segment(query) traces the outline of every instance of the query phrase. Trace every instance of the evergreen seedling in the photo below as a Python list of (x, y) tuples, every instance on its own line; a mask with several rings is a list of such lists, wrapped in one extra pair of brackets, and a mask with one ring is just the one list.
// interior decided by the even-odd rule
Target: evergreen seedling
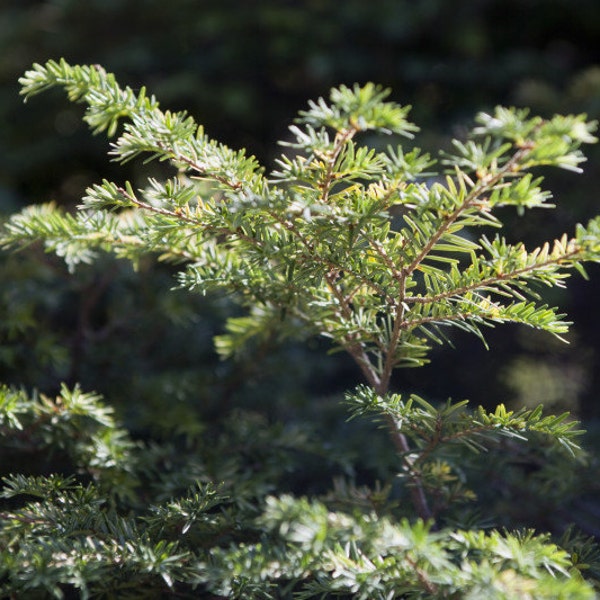
[[(177, 267), (177, 286), (202, 294), (228, 294), (246, 313), (230, 319), (215, 345), (222, 358), (233, 358), (254, 340), (323, 336), (352, 358), (365, 383), (346, 395), (352, 416), (370, 416), (384, 423), (397, 456), (398, 492), (390, 485), (373, 489), (338, 481), (332, 494), (315, 499), (276, 492), (258, 472), (246, 476), (242, 458), (198, 444), (194, 456), (178, 464), (179, 487), (184, 479), (189, 493), (166, 498), (156, 491), (169, 476), (156, 470), (162, 450), (131, 441), (98, 397), (65, 388), (55, 400), (3, 388), (1, 431), (13, 452), (61, 449), (75, 476), (32, 477), (17, 473), (6, 479), (2, 497), (11, 502), (3, 512), (1, 592), (7, 597), (28, 593), (60, 598), (74, 589), (83, 597), (130, 597), (351, 598), (593, 598), (597, 563), (594, 545), (571, 534), (561, 547), (544, 532), (485, 530), (461, 517), (455, 505), (475, 500), (465, 473), (472, 462), (463, 451), (481, 453), (503, 442), (543, 444), (556, 464), (576, 463), (580, 454), (577, 425), (565, 416), (542, 415), (542, 410), (471, 409), (465, 401), (435, 405), (415, 395), (404, 397), (391, 390), (392, 374), (399, 368), (425, 365), (432, 345), (446, 342), (452, 327), (483, 337), (486, 326), (513, 322), (562, 336), (569, 327), (562, 314), (542, 301), (541, 288), (563, 286), (570, 273), (600, 259), (600, 217), (534, 249), (504, 239), (499, 208), (510, 206), (521, 212), (550, 205), (538, 167), (558, 167), (580, 172), (581, 145), (597, 141), (584, 115), (537, 118), (522, 110), (503, 108), (479, 116), (468, 140), (458, 141), (438, 159), (398, 143), (418, 130), (408, 119), (409, 108), (390, 101), (390, 92), (373, 84), (338, 87), (300, 113), (275, 169), (269, 173), (252, 157), (212, 140), (188, 113), (163, 111), (154, 97), (125, 88), (101, 68), (50, 61), (27, 72), (21, 80), (26, 99), (54, 86), (65, 89), (71, 101), (86, 105), (85, 120), (93, 131), (113, 137), (110, 154), (114, 161), (162, 161), (172, 168), (169, 180), (150, 179), (142, 190), (127, 182), (106, 181), (90, 187), (74, 215), (53, 204), (30, 207), (7, 219), (0, 240), (5, 249), (38, 242), (63, 258), (72, 271), (105, 251), (135, 262), (150, 254)], [(286, 444), (310, 452), (310, 442), (301, 433), (292, 438), (261, 423), (274, 453)], [(278, 460), (268, 462), (273, 473), (284, 469)], [(144, 507), (143, 497), (155, 498), (151, 509)]]

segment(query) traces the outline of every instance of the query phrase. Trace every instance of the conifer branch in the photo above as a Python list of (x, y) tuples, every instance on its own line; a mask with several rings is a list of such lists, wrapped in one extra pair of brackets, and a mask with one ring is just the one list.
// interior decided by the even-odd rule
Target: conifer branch
[[(482, 195), (486, 194), (489, 190), (499, 183), (504, 177), (513, 173), (519, 164), (527, 155), (529, 151), (528, 147), (517, 150), (506, 164), (495, 173), (490, 173), (485, 175), (474, 184), (471, 190), (465, 197), (462, 203), (458, 206), (449, 214), (445, 217), (440, 225), (414, 259), (403, 269), (405, 277), (410, 276), (430, 253), (442, 237), (465, 211), (477, 205)], [(465, 174), (461, 175), (466, 178)]]
[[(240, 369), (234, 382), (262, 368), (262, 358), (273, 340), (321, 334), (351, 357), (366, 382), (346, 397), (352, 416), (373, 417), (388, 429), (391, 451), (375, 470), (353, 452), (331, 452), (331, 439), (315, 442), (317, 427), (295, 428), (252, 413), (236, 412), (214, 426), (195, 421), (185, 447), (134, 441), (99, 396), (64, 386), (54, 399), (0, 386), (0, 439), (11, 457), (24, 453), (66, 457), (73, 475), (35, 476), (17, 473), (4, 478), (0, 494), (0, 562), (4, 567), (0, 593), (90, 597), (134, 593), (166, 596), (208, 594), (215, 597), (296, 596), (300, 599), (336, 596), (368, 598), (480, 596), (501, 592), (513, 598), (534, 590), (543, 598), (568, 597), (589, 598), (593, 591), (582, 562), (600, 566), (588, 544), (567, 539), (560, 548), (544, 534), (481, 529), (449, 508), (460, 502), (477, 502), (470, 462), (455, 450), (488, 451), (488, 462), (509, 473), (512, 447), (523, 447), (545, 478), (537, 492), (560, 486), (583, 455), (577, 440), (582, 433), (567, 415), (542, 415), (542, 409), (470, 409), (466, 401), (432, 404), (414, 394), (406, 398), (389, 390), (395, 368), (426, 364), (430, 341), (444, 342), (441, 325), (459, 327), (484, 339), (480, 326), (510, 321), (562, 334), (568, 326), (556, 309), (545, 305), (533, 285), (562, 286), (569, 272), (600, 260), (600, 217), (553, 242), (532, 251), (475, 233), (481, 226), (503, 227), (495, 209), (506, 205), (521, 210), (548, 205), (549, 194), (527, 170), (544, 164), (580, 171), (581, 145), (596, 141), (585, 115), (530, 119), (526, 111), (499, 108), (491, 115), (480, 115), (471, 141), (453, 141), (454, 154), (441, 153), (450, 175), (440, 184), (429, 156), (397, 147), (379, 151), (357, 141), (358, 132), (411, 136), (418, 129), (407, 120), (408, 108), (387, 100), (390, 92), (373, 84), (335, 87), (329, 98), (311, 102), (290, 130), (294, 139), (269, 180), (255, 159), (208, 138), (190, 115), (162, 110), (154, 99), (120, 86), (104, 69), (51, 61), (27, 72), (21, 81), (26, 99), (50, 87), (64, 87), (70, 100), (87, 104), (85, 119), (94, 132), (121, 133), (109, 151), (116, 162), (164, 160), (180, 174), (163, 182), (152, 178), (140, 192), (106, 181), (89, 189), (75, 215), (49, 205), (29, 208), (9, 218), (0, 231), (1, 247), (21, 247), (38, 239), (73, 267), (95, 259), (100, 249), (134, 261), (157, 252), (173, 260), (179, 285), (198, 292), (225, 292), (248, 313), (230, 318), (214, 343), (221, 358), (238, 357), (251, 347), (253, 369)], [(321, 501), (283, 493), (271, 497), (281, 483), (288, 489), (302, 485), (307, 455), (319, 457), (348, 477)], [(355, 467), (387, 482), (374, 490), (359, 488), (351, 481)], [(393, 481), (399, 481), (410, 501), (399, 507)], [(512, 489), (534, 482), (511, 481)], [(178, 408), (165, 396), (166, 410)]]
[(512, 270), (508, 272), (499, 273), (493, 276), (475, 281), (473, 283), (452, 289), (429, 296), (408, 296), (403, 299), (408, 304), (435, 304), (451, 298), (458, 297), (477, 290), (493, 290), (496, 285), (520, 279), (525, 275), (531, 274), (535, 275), (538, 271), (543, 272), (548, 267), (554, 266), (568, 269), (574, 261), (585, 259), (585, 251), (574, 243), (570, 243), (571, 250), (560, 255), (541, 262), (535, 262), (530, 265)]

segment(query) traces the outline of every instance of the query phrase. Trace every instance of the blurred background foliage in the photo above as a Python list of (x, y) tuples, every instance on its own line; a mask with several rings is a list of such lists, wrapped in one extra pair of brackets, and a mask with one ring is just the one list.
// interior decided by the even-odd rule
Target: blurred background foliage
[[(336, 84), (372, 81), (392, 88), (394, 101), (413, 105), (412, 118), (423, 130), (414, 143), (430, 151), (447, 145), (452, 136), (461, 136), (477, 111), (490, 109), (497, 104), (528, 106), (536, 113), (587, 112), (590, 118), (600, 118), (600, 3), (596, 0), (344, 0), (169, 0), (2, 0), (0, 16), (0, 217), (25, 205), (52, 199), (66, 207), (77, 204), (87, 186), (104, 178), (142, 183), (158, 165), (117, 167), (106, 159), (107, 140), (91, 137), (81, 120), (81, 107), (69, 105), (61, 94), (47, 94), (23, 106), (17, 79), (34, 62), (63, 57), (72, 63), (98, 63), (116, 74), (122, 84), (147, 87), (167, 109), (188, 110), (212, 136), (234, 147), (245, 147), (269, 167), (295, 113)], [(303, 419), (318, 424), (329, 440), (349, 437), (339, 396), (358, 382), (354, 369), (342, 355), (324, 357), (327, 345), (317, 340), (280, 348), (268, 343), (252, 348), (234, 364), (217, 361), (211, 338), (222, 331), (224, 319), (235, 312), (227, 299), (201, 298), (181, 292), (165, 293), (174, 285), (169, 268), (149, 260), (137, 270), (109, 257), (70, 276), (60, 261), (33, 247), (26, 253), (0, 257), (0, 380), (54, 392), (62, 381), (103, 393), (137, 435), (154, 438), (198, 435), (207, 421), (239, 407), (264, 414), (269, 421)], [(589, 268), (591, 280), (572, 279), (568, 291), (548, 295), (548, 302), (562, 305), (574, 322), (569, 347), (538, 333), (510, 327), (489, 331), (490, 351), (466, 336), (454, 335), (456, 350), (435, 350), (431, 366), (398, 374), (395, 387), (436, 400), (467, 398), (489, 407), (500, 402), (515, 406), (543, 403), (552, 411), (570, 410), (593, 430), (600, 419), (600, 319), (596, 310), (600, 296), (600, 269)], [(549, 173), (545, 185), (554, 192), (557, 209), (519, 217), (507, 214), (507, 237), (534, 245), (558, 235), (599, 212), (600, 148), (592, 147), (583, 175)], [(385, 464), (383, 445), (356, 443), (356, 453), (366, 466)]]

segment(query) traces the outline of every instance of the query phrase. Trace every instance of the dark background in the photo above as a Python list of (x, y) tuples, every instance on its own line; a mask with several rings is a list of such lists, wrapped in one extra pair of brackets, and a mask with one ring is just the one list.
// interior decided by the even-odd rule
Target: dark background
[[(72, 63), (97, 63), (114, 72), (122, 85), (145, 86), (158, 97), (163, 108), (189, 111), (213, 137), (234, 147), (246, 147), (269, 167), (295, 113), (336, 84), (372, 81), (393, 88), (393, 100), (413, 106), (412, 120), (423, 128), (415, 143), (431, 151), (447, 145), (450, 136), (461, 136), (478, 110), (491, 110), (496, 103), (530, 107), (534, 113), (587, 112), (590, 118), (600, 118), (600, 3), (596, 0), (472, 0), (237, 1), (225, 0), (60, 0), (48, 1), (2, 0), (0, 18), (0, 215), (49, 199), (71, 208), (78, 202), (87, 186), (104, 178), (142, 182), (151, 167), (117, 167), (106, 158), (107, 140), (91, 136), (81, 121), (82, 107), (70, 105), (61, 93), (47, 93), (23, 105), (17, 79), (32, 63), (63, 57)], [(212, 336), (222, 330), (223, 319), (233, 310), (226, 301), (165, 293), (173, 284), (169, 269), (148, 261), (135, 274), (128, 265), (107, 257), (71, 277), (60, 262), (33, 248), (29, 252), (0, 258), (0, 380), (52, 391), (63, 380), (103, 392), (140, 431), (195, 430), (197, 419), (237, 405), (268, 406), (271, 414), (288, 418), (318, 398), (319, 418), (326, 420), (328, 407), (357, 381), (354, 367), (342, 356), (323, 358), (328, 346), (319, 341), (278, 350), (263, 347), (234, 364), (219, 363), (212, 349)], [(600, 415), (600, 359), (598, 301), (600, 294), (600, 269), (591, 266), (589, 283), (574, 276), (567, 291), (551, 291), (546, 298), (564, 308), (574, 324), (568, 347), (547, 335), (508, 326), (489, 331), (489, 352), (477, 340), (454, 334), (455, 349), (434, 350), (432, 366), (397, 374), (396, 389), (418, 392), (433, 400), (466, 397), (489, 406), (502, 401), (514, 407), (541, 402), (553, 410), (569, 409), (593, 428)], [(532, 246), (571, 229), (599, 212), (600, 152), (593, 147), (584, 174), (547, 173), (546, 186), (553, 190), (558, 209), (517, 217), (507, 212), (507, 238), (525, 240)]]

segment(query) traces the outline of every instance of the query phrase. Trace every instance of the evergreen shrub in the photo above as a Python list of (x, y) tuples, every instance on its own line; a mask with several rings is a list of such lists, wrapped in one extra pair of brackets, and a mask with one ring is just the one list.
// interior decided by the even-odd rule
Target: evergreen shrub
[[(600, 262), (600, 217), (532, 250), (499, 234), (504, 206), (529, 216), (529, 209), (550, 207), (551, 194), (543, 189), (540, 168), (554, 166), (578, 172), (584, 157), (579, 147), (597, 141), (585, 115), (534, 118), (525, 110), (498, 107), (492, 114), (479, 114), (469, 137), (434, 158), (399, 140), (412, 138), (418, 128), (408, 120), (409, 108), (389, 101), (390, 91), (372, 84), (339, 87), (301, 112), (274, 170), (269, 173), (252, 157), (212, 140), (188, 113), (166, 111), (143, 89), (123, 88), (100, 66), (72, 66), (63, 60), (35, 66), (20, 79), (26, 99), (53, 87), (63, 88), (72, 102), (86, 104), (84, 119), (94, 132), (114, 138), (109, 155), (119, 163), (135, 160), (163, 162), (171, 176), (148, 179), (145, 188), (106, 180), (89, 188), (74, 214), (51, 203), (27, 207), (4, 222), (0, 242), (6, 250), (36, 243), (63, 258), (76, 278), (78, 267), (111, 253), (136, 265), (150, 255), (173, 266), (176, 288), (228, 298), (245, 312), (229, 318), (214, 343), (219, 356), (229, 360), (273, 342), (323, 337), (351, 358), (364, 382), (345, 394), (350, 418), (378, 424), (384, 431), (366, 427), (358, 448), (345, 447), (343, 438), (319, 439), (315, 427), (275, 422), (250, 411), (227, 411), (217, 427), (199, 427), (183, 439), (140, 439), (123, 426), (108, 403), (95, 393), (64, 385), (56, 397), (8, 386), (0, 388), (2, 455), (16, 469), (3, 479), (1, 499), (0, 589), (3, 597), (184, 598), (594, 598), (600, 565), (595, 542), (574, 530), (540, 531), (510, 520), (510, 505), (518, 495), (510, 486), (527, 488), (533, 506), (558, 506), (577, 487), (589, 459), (579, 445), (580, 430), (567, 414), (546, 415), (540, 407), (509, 411), (502, 405), (491, 411), (452, 399), (442, 404), (393, 390), (392, 375), (400, 368), (426, 365), (432, 345), (448, 343), (452, 327), (485, 339), (484, 328), (505, 322), (526, 325), (560, 338), (568, 332), (566, 317), (543, 301), (543, 288), (562, 287), (573, 270), (585, 275), (585, 262)], [(382, 440), (387, 440), (389, 463), (360, 478), (357, 465)], [(328, 465), (339, 475), (326, 488), (311, 487), (309, 470)], [(513, 473), (515, 461), (532, 467), (521, 479)], [(162, 409), (167, 416), (173, 407), (166, 393)], [(500, 495), (506, 511), (496, 512)]]

